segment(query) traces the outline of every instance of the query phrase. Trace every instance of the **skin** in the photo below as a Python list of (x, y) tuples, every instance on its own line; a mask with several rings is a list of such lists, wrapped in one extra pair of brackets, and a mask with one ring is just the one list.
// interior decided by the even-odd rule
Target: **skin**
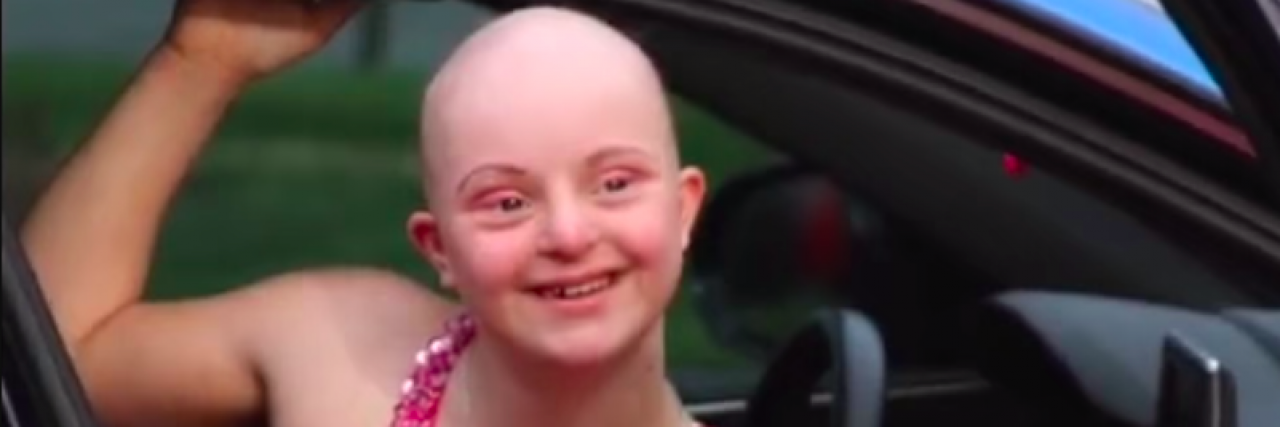
[[(423, 108), (424, 193), (431, 198), (430, 210), (412, 213), (407, 224), (411, 240), (480, 321), (480, 336), (451, 378), (443, 426), (673, 426), (687, 423), (663, 374), (661, 318), (677, 284), (683, 250), (706, 185), (700, 171), (680, 168), (668, 115), (656, 74), (636, 47), (595, 20), (561, 10), (541, 8), (512, 13), (481, 30), (460, 48), (428, 89)], [(180, 0), (167, 33), (108, 115), (50, 186), (22, 231), (27, 251), (96, 412), (107, 425), (241, 426), (261, 421), (280, 426), (386, 425), (417, 348), (459, 310), (412, 281), (388, 271), (350, 268), (288, 272), (212, 297), (176, 302), (142, 302), (159, 226), (182, 180), (227, 109), (245, 88), (315, 52), (364, 3), (360, 0), (333, 0), (314, 5), (282, 0)], [(532, 286), (577, 281), (579, 276), (607, 270), (618, 278), (595, 311), (573, 314), (552, 309), (526, 291)]]
[[(424, 107), (423, 150), (431, 211), (415, 213), (409, 223), (411, 237), (439, 272), (443, 285), (455, 288), (479, 321), (481, 339), (462, 364), (469, 389), (502, 403), (503, 411), (490, 411), (480, 425), (527, 425), (541, 418), (561, 420), (553, 425), (630, 425), (638, 419), (652, 420), (639, 425), (680, 424), (679, 404), (664, 378), (661, 317), (674, 294), (690, 229), (704, 193), (704, 177), (696, 168), (680, 168), (669, 111), (658, 76), (644, 54), (628, 39), (592, 19), (555, 9), (533, 9), (494, 24), (464, 43), (428, 90)], [(617, 276), (601, 311), (572, 316), (548, 308), (544, 299), (530, 294), (530, 287), (588, 282), (606, 272)], [(555, 393), (546, 393), (547, 384), (556, 384)]]

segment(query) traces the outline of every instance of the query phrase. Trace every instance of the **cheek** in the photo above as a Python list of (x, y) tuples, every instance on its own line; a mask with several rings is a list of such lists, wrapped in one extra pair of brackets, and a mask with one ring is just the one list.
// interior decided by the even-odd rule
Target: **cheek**
[(456, 274), (459, 278), (459, 285), (464, 293), (493, 293), (519, 285), (520, 273), (533, 254), (533, 240), (525, 233), (518, 230), (497, 232), (472, 230), (458, 235), (456, 250), (453, 254), (456, 261)]
[[(654, 203), (633, 209), (616, 216), (616, 230), (621, 248), (643, 273), (653, 280), (673, 283), (678, 280), (683, 258), (682, 250), (681, 227), (678, 211), (670, 204)], [(661, 285), (671, 285), (666, 282)]]

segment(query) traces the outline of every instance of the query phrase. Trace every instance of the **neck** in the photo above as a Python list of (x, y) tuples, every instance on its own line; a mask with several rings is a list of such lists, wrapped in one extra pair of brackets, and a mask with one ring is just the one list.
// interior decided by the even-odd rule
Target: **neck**
[(457, 384), (461, 390), (449, 397), (449, 411), (467, 420), (462, 425), (478, 427), (521, 425), (531, 427), (553, 426), (557, 427), (642, 426), (684, 427), (691, 424), (683, 412), (679, 399), (666, 377), (663, 356), (662, 327), (659, 322), (633, 351), (625, 351), (617, 359), (586, 366), (564, 366), (541, 361), (532, 361), (513, 356), (519, 352), (509, 351), (493, 340), (485, 340), (482, 332), (462, 361), (459, 371), (464, 377)]

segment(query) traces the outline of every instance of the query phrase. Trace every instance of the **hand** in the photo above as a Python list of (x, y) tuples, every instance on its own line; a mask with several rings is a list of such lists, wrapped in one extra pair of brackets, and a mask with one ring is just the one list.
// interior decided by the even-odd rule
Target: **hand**
[(179, 0), (162, 48), (180, 58), (240, 82), (248, 82), (277, 71), (303, 58), (322, 47), (362, 5), (373, 0)]

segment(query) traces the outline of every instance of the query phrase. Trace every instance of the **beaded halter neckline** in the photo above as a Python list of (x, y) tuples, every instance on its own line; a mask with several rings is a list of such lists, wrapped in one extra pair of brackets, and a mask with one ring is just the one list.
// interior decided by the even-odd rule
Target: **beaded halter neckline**
[[(390, 427), (437, 427), (448, 378), (465, 348), (473, 341), (476, 335), (475, 321), (465, 313), (451, 318), (445, 325), (443, 333), (431, 338), (424, 347), (415, 354), (413, 373), (402, 385), (402, 395), (394, 411), (395, 417)], [(694, 421), (691, 427), (706, 427)]]
[(395, 418), (391, 427), (436, 427), (437, 421), (449, 374), (453, 369), (463, 351), (476, 335), (475, 324), (469, 315), (459, 315), (446, 322), (444, 332), (428, 341), (427, 345), (415, 354), (415, 366), (411, 375), (403, 384), (401, 400), (395, 408)]

